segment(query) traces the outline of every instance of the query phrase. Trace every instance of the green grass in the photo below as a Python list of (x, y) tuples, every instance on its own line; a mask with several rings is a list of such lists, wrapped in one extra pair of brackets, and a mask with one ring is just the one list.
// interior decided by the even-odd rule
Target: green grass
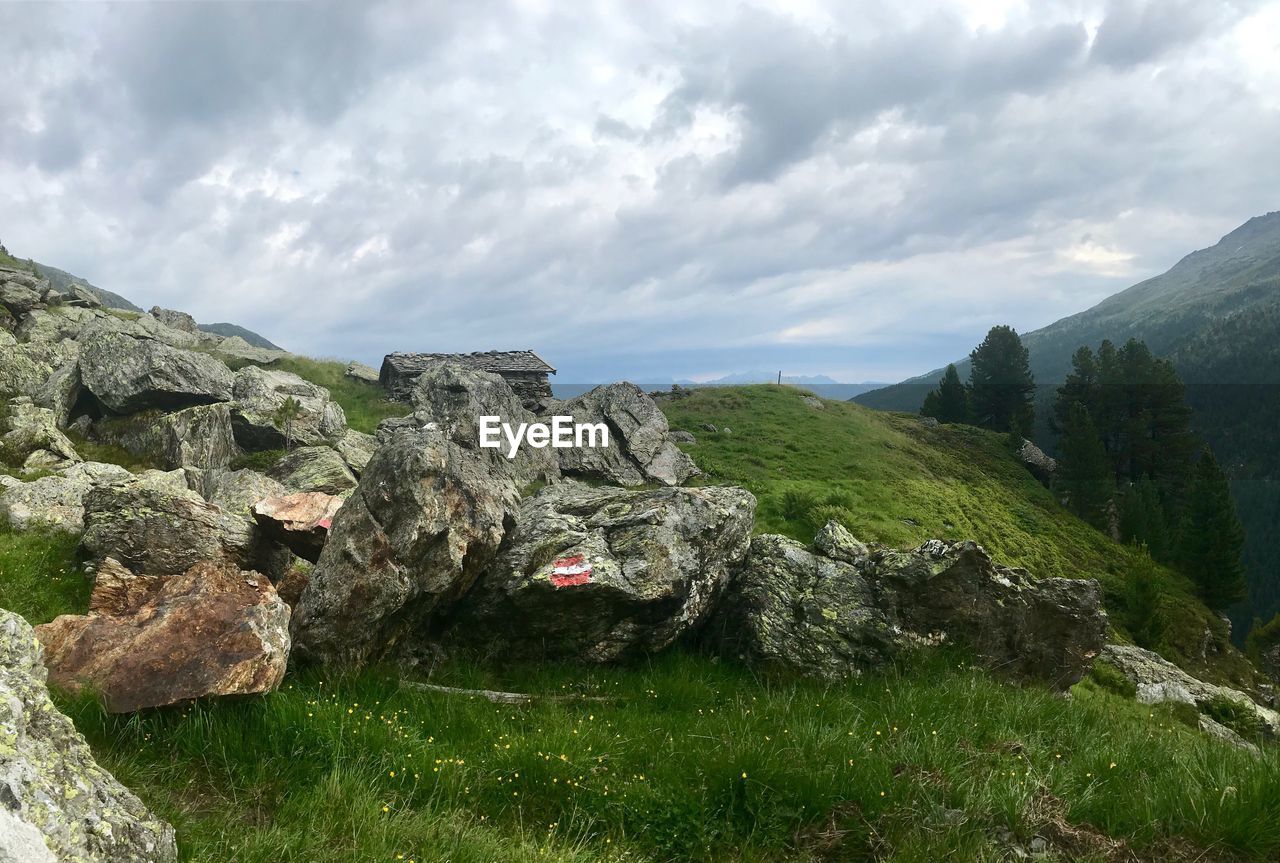
[(1023, 840), (1072, 824), (1099, 846), (1112, 835), (1155, 860), (1177, 845), (1226, 850), (1260, 861), (1280, 853), (1280, 758), (1270, 749), (1260, 761), (1187, 728), (1167, 710), (1142, 707), (1084, 683), (1069, 702), (1042, 690), (1008, 688), (948, 656), (831, 688), (804, 682), (760, 682), (738, 666), (670, 653), (640, 668), (515, 667), (498, 674), (467, 666), (446, 666), (437, 682), (551, 693), (578, 691), (612, 696), (616, 702), (498, 707), (483, 700), (402, 689), (393, 675), (373, 672), (352, 678), (296, 677), (269, 698), (211, 703), (127, 718), (108, 717), (83, 700), (68, 707), (106, 766), (176, 824), (187, 861), (395, 861), (547, 860), (750, 861), (997, 859), (1003, 829)]
[(404, 416), (411, 412), (410, 406), (385, 399), (385, 392), (380, 386), (356, 380), (344, 375), (348, 363), (336, 360), (317, 359), (292, 355), (262, 366), (294, 373), (311, 382), (328, 389), (332, 397), (344, 410), (349, 428), (372, 434), (383, 419)]
[(76, 556), (78, 537), (66, 533), (51, 531), (16, 531), (0, 522), (0, 607), (19, 614), (33, 624), (47, 622), (62, 613), (81, 613), (87, 608), (92, 583), (79, 568)]
[[(1096, 578), (1102, 583), (1116, 631), (1125, 639), (1124, 613), (1132, 595), (1128, 582), (1136, 554), (1067, 512), (1012, 454), (1004, 436), (961, 424), (928, 428), (915, 416), (879, 412), (848, 402), (825, 401), (823, 411), (804, 405), (805, 392), (794, 387), (759, 386), (697, 389), (688, 397), (662, 405), (672, 428), (693, 431), (699, 443), (682, 446), (705, 472), (703, 482), (739, 484), (758, 497), (757, 532), (781, 533), (808, 542), (828, 518), (837, 518), (859, 538), (895, 546), (915, 545), (929, 538), (976, 539), (1001, 563), (1024, 567), (1037, 577)], [(1219, 681), (1250, 687), (1255, 672), (1229, 642), (1223, 623), (1197, 600), (1189, 580), (1165, 568), (1158, 569), (1164, 635), (1155, 647), (1189, 670)], [(1199, 655), (1206, 628), (1221, 652)], [(703, 422), (733, 429), (731, 434), (703, 432)]]
[(104, 442), (92, 441), (72, 431), (64, 432), (72, 442), (77, 453), (86, 461), (114, 464), (136, 473), (149, 469), (161, 469), (159, 465), (144, 457), (135, 454), (121, 446)]

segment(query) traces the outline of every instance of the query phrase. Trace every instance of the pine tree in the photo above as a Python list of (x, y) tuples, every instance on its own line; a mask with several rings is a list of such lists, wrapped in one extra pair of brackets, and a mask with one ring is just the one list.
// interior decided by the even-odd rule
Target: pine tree
[(1141, 647), (1154, 648), (1158, 645), (1164, 633), (1164, 622), (1160, 614), (1161, 594), (1158, 568), (1145, 546), (1139, 546), (1128, 568), (1126, 575), (1127, 596), (1125, 600), (1126, 624), (1135, 642)]
[(1058, 487), (1067, 497), (1068, 507), (1083, 519), (1101, 528), (1105, 526), (1107, 504), (1111, 499), (1114, 489), (1114, 480), (1106, 452), (1087, 408), (1077, 401), (1067, 414), (1066, 423), (1062, 439), (1058, 473)]
[(1120, 535), (1123, 542), (1145, 545), (1154, 559), (1167, 562), (1170, 554), (1169, 525), (1159, 490), (1149, 476), (1144, 475), (1138, 482), (1128, 486), (1120, 505)]
[(927, 394), (921, 410), (921, 415), (934, 417), (943, 423), (963, 423), (969, 421), (969, 393), (959, 376), (954, 364), (949, 364), (937, 389)]
[(1099, 387), (1097, 362), (1093, 352), (1088, 346), (1080, 346), (1073, 355), (1072, 362), (1073, 370), (1058, 389), (1050, 425), (1059, 435), (1065, 427), (1071, 406), (1077, 403), (1084, 405), (1096, 420), (1099, 415)]
[(970, 377), (970, 399), (973, 416), (978, 425), (997, 431), (1014, 431), (1025, 436), (1031, 433), (1034, 417), (1034, 381), (1029, 364), (1029, 354), (1015, 330), (1005, 325), (992, 327), (984, 340), (970, 355), (972, 362)]
[(1207, 446), (1193, 468), (1187, 492), (1178, 546), (1178, 564), (1198, 586), (1202, 599), (1210, 608), (1221, 610), (1246, 596), (1246, 586), (1241, 556), (1244, 539), (1244, 533), (1231, 496), (1229, 481)]

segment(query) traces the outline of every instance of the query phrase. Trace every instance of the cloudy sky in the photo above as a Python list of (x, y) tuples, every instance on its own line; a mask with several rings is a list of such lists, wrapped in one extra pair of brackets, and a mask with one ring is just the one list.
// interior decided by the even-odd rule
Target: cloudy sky
[(560, 381), (709, 377), (753, 367), (830, 375), (842, 380), (894, 380), (960, 357), (997, 321), (1032, 330), (1160, 271), (1251, 217), (1280, 207), (1280, 2), (864, 2), (797, 0), (780, 3), (471, 1), (466, 3), (0, 4), (0, 237), (12, 252), (67, 269), (132, 299), (248, 326), (296, 351), (376, 362), (386, 351), (533, 347), (561, 369)]

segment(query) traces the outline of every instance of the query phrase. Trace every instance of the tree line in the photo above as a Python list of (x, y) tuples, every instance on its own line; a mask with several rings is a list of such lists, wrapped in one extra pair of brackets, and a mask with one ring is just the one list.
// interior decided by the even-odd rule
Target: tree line
[[(1191, 433), (1185, 387), (1169, 361), (1154, 356), (1143, 342), (1132, 338), (1120, 348), (1105, 340), (1096, 350), (1084, 345), (1074, 353), (1071, 372), (1057, 390), (1049, 423), (1057, 439), (1058, 466), (1052, 486), (1059, 499), (1078, 516), (1124, 542), (1144, 546), (1148, 559), (1179, 569), (1193, 580), (1205, 604), (1218, 611), (1245, 597), (1246, 588), (1241, 555), (1244, 537), (1226, 476), (1209, 449)], [(948, 366), (938, 387), (927, 394), (920, 412), (943, 423), (966, 423), (1009, 434), (1019, 447), (1033, 429), (1035, 384), (1027, 349), (1014, 329), (1003, 325), (994, 327), (972, 352), (969, 382), (962, 381), (954, 365)], [(1158, 601), (1152, 567), (1139, 564), (1131, 577), (1133, 622), (1136, 631), (1152, 625)]]

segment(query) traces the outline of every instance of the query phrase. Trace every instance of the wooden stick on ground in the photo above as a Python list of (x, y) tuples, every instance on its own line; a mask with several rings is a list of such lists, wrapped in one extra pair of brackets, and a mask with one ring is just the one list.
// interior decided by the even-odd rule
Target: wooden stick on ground
[(537, 702), (556, 703), (588, 702), (597, 703), (610, 703), (616, 701), (615, 698), (604, 696), (592, 696), (575, 694), (555, 695), (544, 695), (476, 689), (458, 688), (420, 682), (402, 681), (401, 686), (425, 691), (482, 698), (494, 703), (505, 704), (528, 704)]

